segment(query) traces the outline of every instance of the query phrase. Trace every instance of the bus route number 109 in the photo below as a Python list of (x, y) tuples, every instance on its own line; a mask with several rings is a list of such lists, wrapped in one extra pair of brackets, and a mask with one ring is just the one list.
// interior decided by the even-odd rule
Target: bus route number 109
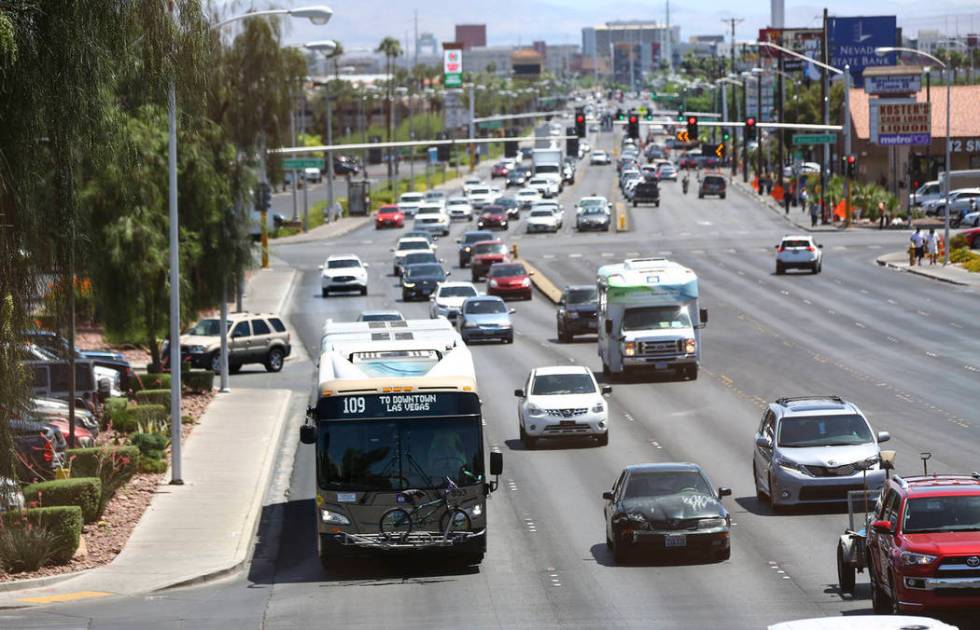
[(343, 399), (343, 413), (346, 415), (357, 415), (364, 414), (366, 410), (366, 403), (364, 397), (347, 397)]

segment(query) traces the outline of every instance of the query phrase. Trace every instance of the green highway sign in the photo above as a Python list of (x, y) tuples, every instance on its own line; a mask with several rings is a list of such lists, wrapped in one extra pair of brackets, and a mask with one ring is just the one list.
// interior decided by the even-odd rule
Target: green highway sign
[(308, 168), (316, 168), (322, 170), (324, 167), (324, 159), (320, 158), (288, 158), (283, 160), (283, 170), (302, 170)]
[(487, 129), (501, 129), (503, 125), (503, 120), (491, 120), (489, 121), (483, 121), (476, 123), (480, 128)]
[(806, 145), (812, 145), (833, 144), (836, 140), (836, 134), (832, 133), (828, 133), (824, 134), (795, 134), (793, 137), (793, 146)]

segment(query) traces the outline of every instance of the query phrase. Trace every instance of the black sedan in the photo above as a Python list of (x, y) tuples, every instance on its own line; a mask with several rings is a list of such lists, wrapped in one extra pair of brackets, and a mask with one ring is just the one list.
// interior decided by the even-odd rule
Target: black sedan
[(422, 263), (405, 266), (401, 279), (401, 285), (403, 301), (420, 300), (428, 299), (435, 291), (439, 283), (444, 282), (449, 274), (439, 263)]
[(720, 561), (730, 558), (730, 515), (721, 503), (721, 498), (732, 494), (729, 488), (714, 489), (701, 467), (691, 463), (636, 464), (625, 468), (611, 490), (603, 493), (606, 545), (612, 550), (616, 563), (624, 563), (645, 551), (665, 555), (699, 554)]
[(494, 200), (494, 205), (500, 206), (507, 209), (508, 217), (511, 219), (519, 219), (520, 215), (520, 204), (514, 197), (502, 197)]
[(477, 231), (468, 231), (455, 241), (459, 244), (459, 265), (462, 269), (468, 265), (472, 256), (472, 248), (475, 243), (494, 240), (494, 233), (484, 230)]
[(526, 168), (517, 167), (509, 172), (506, 177), (506, 187), (523, 187), (526, 183), (530, 176), (530, 172)]

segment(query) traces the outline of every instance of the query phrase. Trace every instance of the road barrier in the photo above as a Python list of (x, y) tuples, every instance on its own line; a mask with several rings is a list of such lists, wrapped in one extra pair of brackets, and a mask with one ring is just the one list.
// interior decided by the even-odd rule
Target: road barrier
[(532, 283), (547, 299), (556, 304), (560, 301), (562, 290), (525, 259), (522, 261), (527, 271), (531, 273), (530, 278)]
[(615, 203), (616, 223), (616, 228), (617, 232), (624, 232), (629, 231), (628, 211), (624, 203), (620, 202)]

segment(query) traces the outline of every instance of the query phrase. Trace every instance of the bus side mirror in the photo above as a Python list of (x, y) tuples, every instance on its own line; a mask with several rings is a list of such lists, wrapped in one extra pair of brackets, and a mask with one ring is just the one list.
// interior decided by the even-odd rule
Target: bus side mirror
[(314, 444), (316, 441), (316, 426), (309, 424), (305, 424), (300, 427), (300, 441), (304, 444)]
[(708, 313), (707, 309), (700, 309), (699, 312), (700, 323), (703, 325), (708, 323)]
[(503, 471), (503, 455), (499, 452), (490, 452), (490, 474), (494, 476), (499, 476)]
[(612, 320), (608, 319), (607, 318), (604, 322), (604, 329), (606, 334), (612, 334)]

